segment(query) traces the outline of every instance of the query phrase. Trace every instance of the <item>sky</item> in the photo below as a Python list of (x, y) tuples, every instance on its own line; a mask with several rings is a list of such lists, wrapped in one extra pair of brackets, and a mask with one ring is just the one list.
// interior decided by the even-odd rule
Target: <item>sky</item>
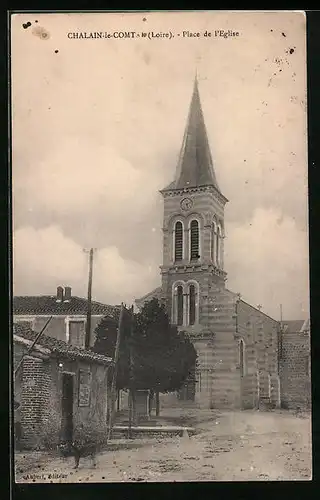
[[(262, 311), (278, 319), (281, 303), (285, 319), (305, 318), (309, 315), (308, 268), (307, 121), (305, 15), (299, 12), (217, 12), (100, 14), (17, 14), (12, 17), (11, 39), (13, 226), (13, 286), (15, 295), (54, 295), (58, 285), (71, 286), (75, 295), (85, 296), (87, 291), (88, 255), (85, 250), (94, 247), (93, 298), (104, 303), (130, 303), (160, 285), (160, 266), (162, 262), (162, 229), (163, 202), (159, 191), (173, 180), (197, 70), (200, 95), (217, 178), (221, 190), (228, 200), (225, 211), (225, 269), (228, 274), (227, 286), (253, 305), (262, 305)], [(172, 33), (173, 37), (81, 39), (68, 38), (68, 32), (116, 32)], [(239, 31), (239, 37), (214, 36), (214, 30)], [(183, 32), (200, 33), (200, 37), (183, 36)], [(212, 37), (203, 37), (204, 31), (213, 32)]]

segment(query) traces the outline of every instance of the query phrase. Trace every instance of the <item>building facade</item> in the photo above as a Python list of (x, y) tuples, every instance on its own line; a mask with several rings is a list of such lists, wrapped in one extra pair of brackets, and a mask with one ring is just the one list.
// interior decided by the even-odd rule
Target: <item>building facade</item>
[(204, 408), (254, 408), (266, 404), (276, 407), (280, 405), (279, 361), (279, 325), (277, 321), (242, 300), (240, 295), (229, 290), (226, 286), (227, 273), (224, 268), (224, 250), (225, 228), (224, 211), (227, 199), (220, 190), (214, 169), (199, 94), (198, 83), (196, 79), (175, 178), (171, 184), (161, 191), (164, 204), (163, 227), (163, 262), (161, 268), (161, 286), (135, 302), (139, 308), (154, 296), (165, 303), (172, 322), (188, 333), (196, 348), (198, 355), (196, 386), (188, 385), (177, 397), (195, 402)]
[(31, 330), (27, 324), (19, 323), (14, 325), (13, 340), (14, 393), (15, 411), (14, 419), (16, 444), (16, 448), (55, 448), (58, 443), (88, 438), (103, 439), (106, 435), (108, 401), (110, 397), (108, 380), (110, 376), (109, 369), (113, 364), (111, 359), (102, 355), (76, 347), (54, 338), (43, 335), (32, 348), (37, 333)]
[(281, 402), (283, 408), (292, 409), (311, 409), (311, 402), (312, 398), (311, 389), (311, 364), (310, 341), (310, 320), (302, 321), (283, 321), (282, 326), (282, 339), (280, 355), (280, 371), (281, 393)]
[[(88, 302), (86, 299), (72, 295), (72, 291), (70, 287), (66, 287), (58, 286), (56, 295), (32, 296), (17, 296), (13, 297), (13, 321), (16, 323), (21, 322), (28, 323), (31, 329), (39, 333), (52, 315), (52, 318), (46, 327), (45, 331), (46, 335), (66, 342), (72, 345), (84, 348), (87, 318)], [(92, 301), (91, 308), (91, 321), (90, 346), (93, 346), (95, 339), (94, 330), (104, 316), (114, 317), (120, 306), (112, 306)]]

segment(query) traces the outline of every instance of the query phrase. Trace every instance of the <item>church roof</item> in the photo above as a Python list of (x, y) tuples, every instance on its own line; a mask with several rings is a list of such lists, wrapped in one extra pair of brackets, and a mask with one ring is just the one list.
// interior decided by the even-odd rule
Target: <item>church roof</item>
[(204, 118), (202, 110), (198, 86), (197, 76), (195, 79), (193, 93), (190, 106), (188, 118), (178, 162), (175, 179), (165, 190), (190, 188), (204, 186), (213, 186), (220, 192), (214, 170)]
[(154, 298), (160, 299), (162, 295), (162, 287), (157, 287), (157, 288), (148, 293), (142, 297), (139, 298), (135, 300), (135, 302), (138, 308), (142, 307), (144, 303), (149, 301), (153, 299)]

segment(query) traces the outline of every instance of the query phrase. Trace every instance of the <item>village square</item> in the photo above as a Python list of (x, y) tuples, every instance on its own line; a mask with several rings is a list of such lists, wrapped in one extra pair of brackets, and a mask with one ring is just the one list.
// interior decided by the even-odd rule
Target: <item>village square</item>
[(71, 286), (60, 286), (49, 295), (13, 296), (13, 336), (15, 472), (17, 482), (68, 482), (285, 480), (311, 478), (311, 428), (310, 319), (271, 318), (258, 306), (245, 302), (239, 293), (227, 289), (227, 271), (224, 266), (225, 206), (228, 201), (220, 189), (212, 160), (200, 98), (198, 80), (195, 76), (189, 113), (175, 177), (161, 192), (163, 203), (163, 256), (160, 286), (131, 304), (108, 305), (92, 300), (92, 265), (94, 250), (90, 249), (88, 293), (87, 298), (75, 296)]

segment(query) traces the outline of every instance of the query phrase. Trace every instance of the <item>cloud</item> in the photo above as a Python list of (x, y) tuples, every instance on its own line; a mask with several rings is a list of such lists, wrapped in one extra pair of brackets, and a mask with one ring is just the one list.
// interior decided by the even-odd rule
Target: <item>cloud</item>
[[(13, 258), (14, 274), (13, 286), (15, 295), (24, 295), (55, 294), (56, 287), (60, 285), (70, 285), (75, 295), (86, 296), (88, 275), (88, 256), (79, 245), (64, 235), (58, 226), (53, 226), (38, 230), (31, 227), (25, 227), (16, 231), (14, 235), (14, 254)], [(151, 271), (148, 267), (123, 258), (116, 247), (108, 247), (98, 251), (94, 258), (93, 281), (93, 297), (105, 303), (118, 303), (122, 301), (132, 302), (132, 300), (147, 292), (157, 284)]]
[[(283, 302), (285, 315), (299, 318), (302, 304), (307, 301), (307, 251), (304, 246), (307, 215), (305, 22), (300, 13), (240, 14), (221, 13), (193, 13), (149, 16), (147, 25), (153, 30), (177, 30), (186, 23), (191, 31), (205, 30), (214, 24), (238, 28), (241, 34), (236, 43), (217, 38), (213, 45), (204, 39), (174, 39), (149, 45), (143, 39), (108, 41), (108, 51), (103, 40), (74, 41), (66, 37), (67, 31), (97, 30), (100, 25), (108, 32), (114, 29), (114, 15), (43, 15), (42, 21), (52, 36), (44, 44), (28, 30), (20, 29), (25, 15), (18, 15), (14, 18), (12, 34), (12, 146), (15, 241), (15, 288), (17, 293), (51, 293), (61, 281), (68, 282), (78, 294), (86, 295), (87, 261), (81, 247), (96, 246), (99, 250), (95, 259), (94, 293), (103, 301), (114, 302), (145, 292), (160, 282), (158, 266), (161, 262), (162, 238), (161, 226), (162, 212), (161, 197), (157, 192), (173, 179), (192, 91), (195, 66), (197, 62), (201, 100), (216, 172), (222, 192), (230, 201), (226, 208), (225, 226), (228, 234), (226, 264), (230, 288), (237, 290), (253, 303), (262, 302), (265, 311), (278, 315), (278, 303)], [(139, 14), (130, 14), (130, 27), (137, 31), (147, 29)], [(127, 30), (128, 17), (115, 15), (122, 28)], [(289, 42), (296, 47), (294, 54), (286, 55)]]
[(288, 318), (299, 318), (308, 316), (308, 267), (308, 241), (306, 233), (298, 228), (294, 219), (284, 215), (279, 211), (272, 209), (257, 209), (251, 220), (242, 225), (229, 224), (225, 246), (225, 267), (228, 273), (228, 287), (234, 291), (240, 292), (243, 298), (254, 305), (262, 304), (264, 312), (278, 319), (280, 306), (282, 303), (284, 316)]
[(89, 210), (96, 206), (113, 215), (122, 214), (129, 209), (137, 214), (148, 204), (156, 189), (150, 191), (150, 186), (157, 186), (157, 178), (140, 171), (114, 151), (110, 146), (97, 144), (93, 145), (87, 140), (82, 141), (75, 138), (69, 138), (39, 164), (24, 175), (14, 177), (14, 201), (19, 202), (21, 194), (29, 206), (52, 208), (57, 214), (74, 213), (80, 214)]
[[(225, 268), (228, 274), (228, 287), (235, 292), (240, 292), (243, 298), (254, 306), (261, 304), (264, 312), (279, 319), (279, 308), (282, 303), (284, 317), (289, 319), (308, 316), (308, 243), (306, 233), (300, 230), (293, 219), (275, 210), (257, 209), (251, 220), (242, 226), (229, 224), (225, 246)], [(66, 236), (58, 225), (36, 230), (31, 227), (20, 228), (14, 234), (14, 294), (54, 294), (58, 285), (71, 285), (74, 294), (85, 296), (87, 292), (88, 262), (88, 255), (84, 253), (82, 247)], [(159, 267), (152, 261), (141, 264), (133, 260), (124, 258), (116, 246), (108, 246), (96, 252), (94, 260), (93, 283), (93, 295), (95, 299), (107, 303), (118, 303), (122, 301), (130, 303), (160, 284)]]

